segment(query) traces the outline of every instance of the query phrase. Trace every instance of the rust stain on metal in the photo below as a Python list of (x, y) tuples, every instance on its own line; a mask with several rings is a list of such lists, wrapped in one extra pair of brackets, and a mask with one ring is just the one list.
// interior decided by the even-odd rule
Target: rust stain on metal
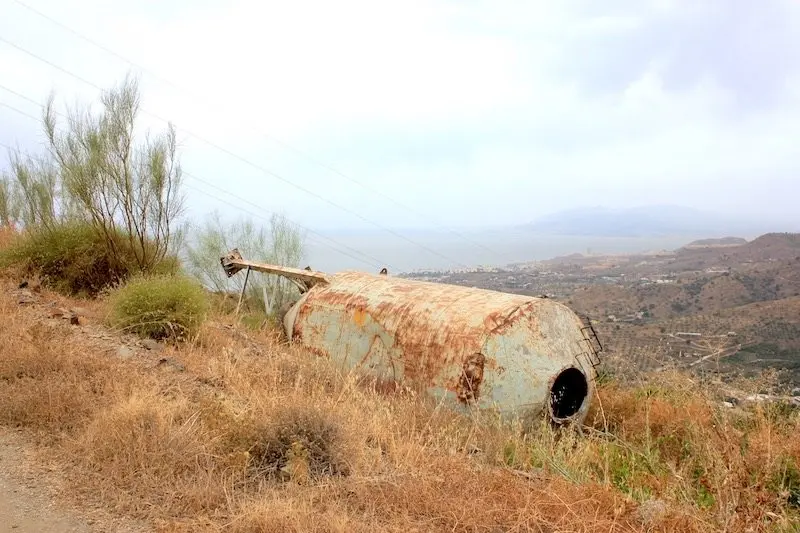
[(353, 317), (354, 322), (359, 326), (363, 326), (366, 320), (366, 312), (361, 309), (356, 309), (356, 310)]
[(485, 358), (486, 357), (479, 353), (467, 357), (464, 362), (463, 369), (456, 391), (459, 401), (466, 403), (471, 403), (478, 399), (481, 382), (483, 381)]
[(515, 326), (518, 321), (529, 316), (532, 320), (531, 325), (536, 327), (536, 315), (531, 313), (535, 310), (536, 302), (529, 302), (512, 309), (508, 314), (501, 314), (497, 312), (491, 313), (486, 317), (485, 324), (492, 334), (501, 334)]

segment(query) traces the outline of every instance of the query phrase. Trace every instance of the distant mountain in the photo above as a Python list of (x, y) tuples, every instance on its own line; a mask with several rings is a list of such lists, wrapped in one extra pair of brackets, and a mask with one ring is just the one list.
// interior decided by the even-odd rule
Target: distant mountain
[(760, 236), (741, 248), (737, 248), (735, 252), (737, 255), (742, 254), (745, 259), (759, 261), (765, 261), (788, 260), (800, 258), (800, 233), (794, 233), (784, 232), (782, 233), (770, 233)]
[(684, 246), (685, 249), (704, 248), (713, 248), (724, 247), (739, 246), (747, 244), (748, 240), (738, 237), (726, 237), (722, 238), (713, 238), (696, 240)]
[[(723, 268), (741, 269), (743, 265), (757, 263), (784, 263), (789, 270), (796, 269), (796, 265), (800, 265), (800, 233), (769, 233), (760, 236), (744, 244), (724, 246), (685, 246), (676, 250), (673, 258), (670, 263), (671, 267), (679, 271), (696, 271)], [(796, 279), (794, 275), (790, 273), (789, 278)]]
[(522, 227), (526, 230), (547, 235), (593, 236), (608, 237), (649, 237), (680, 236), (695, 237), (709, 235), (727, 235), (736, 234), (755, 235), (775, 230), (774, 225), (739, 216), (718, 214), (685, 207), (668, 205), (649, 206), (617, 209), (600, 207), (591, 207), (567, 210), (542, 217)]

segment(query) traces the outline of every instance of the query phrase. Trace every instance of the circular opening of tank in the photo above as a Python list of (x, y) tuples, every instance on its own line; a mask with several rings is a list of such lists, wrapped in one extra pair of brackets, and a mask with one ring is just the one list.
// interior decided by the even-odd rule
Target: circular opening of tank
[(571, 417), (578, 413), (588, 394), (588, 384), (584, 373), (574, 367), (570, 367), (561, 372), (555, 379), (551, 388), (550, 397), (550, 404), (552, 416), (556, 420), (563, 420)]

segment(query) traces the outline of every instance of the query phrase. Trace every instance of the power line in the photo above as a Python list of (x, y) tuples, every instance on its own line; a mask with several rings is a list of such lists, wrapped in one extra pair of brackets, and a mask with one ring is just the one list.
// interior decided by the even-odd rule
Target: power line
[[(383, 266), (394, 269), (393, 266), (338, 241), (300, 224), (294, 221), (287, 219), (290, 222), (300, 228), (319, 237), (333, 242), (342, 247), (350, 250), (367, 258), (375, 263), (371, 263), (355, 257), (339, 250), (336, 251), (365, 263), (379, 268)], [(183, 174), (216, 189), (256, 208), (271, 214), (274, 213), (244, 198), (215, 185), (209, 181), (184, 170)], [(39, 107), (44, 107), (35, 100), (21, 93), (0, 84), (0, 89), (4, 90)], [(2, 102), (0, 104), (35, 120), (40, 120), (40, 119)], [(64, 116), (61, 112), (56, 114)], [(225, 201), (214, 196), (218, 200)]]
[[(321, 200), (330, 205), (355, 216), (363, 221), (373, 225), (378, 228), (445, 260), (464, 268), (470, 267), (441, 253), (421, 243), (415, 241), (392, 229), (382, 225), (309, 189), (298, 184), (215, 143), (184, 128), (180, 128), (186, 134), (197, 139), (258, 170)], [(31, 57), (40, 61), (98, 90), (103, 91), (103, 89), (94, 83), (32, 52), (1, 36), (0, 41)], [(143, 108), (140, 108), (141, 112), (170, 125), (170, 121)]]
[[(361, 187), (370, 192), (377, 195), (414, 214), (428, 219), (428, 221), (471, 244), (495, 255), (502, 255), (494, 250), (465, 236), (461, 233), (432, 220), (430, 216), (399, 201), (394, 198), (375, 189), (314, 157), (309, 154), (254, 126), (252, 122), (248, 122), (249, 126), (266, 138), (293, 152), (302, 158)], [(90, 44), (125, 63), (138, 69), (164, 84), (172, 87), (177, 90), (198, 97), (197, 93), (180, 86), (150, 69), (129, 59), (108, 47), (54, 18), (19, 0), (12, 0), (17, 4), (22, 7)], [(206, 98), (206, 104), (211, 100)]]
[(100, 91), (104, 91), (101, 87), (82, 77), (32, 52), (1, 36), (0, 37), (0, 41), (13, 48), (50, 66)]
[[(394, 270), (392, 266), (355, 249), (341, 243), (334, 241), (341, 246), (365, 257), (370, 258), (367, 260), (334, 247), (318, 241), (322, 245), (350, 258), (376, 268), (381, 268), (382, 265)], [(267, 221), (271, 219), (243, 208), (241, 206), (223, 199), (197, 187), (187, 184), (190, 189), (203, 194), (252, 216)], [(321, 238), (333, 240), (317, 232), (288, 219), (286, 219), (290, 222), (300, 228)], [(184, 175), (191, 177), (203, 183), (209, 184), (209, 183), (189, 173), (184, 171)]]
[[(284, 217), (290, 223), (318, 237), (332, 242), (353, 253), (346, 252), (323, 242), (318, 243), (350, 258), (376, 268), (387, 267), (394, 270), (392, 265), (349, 246), (292, 220)], [(239, 196), (229, 192), (200, 177), (183, 170), (183, 175), (203, 183), (267, 213), (274, 214), (274, 213), (259, 206)], [(271, 222), (269, 218), (245, 209), (234, 203), (230, 202), (196, 187), (186, 184), (192, 189), (203, 194), (235, 208), (245, 213), (260, 219)], [(5, 107), (34, 120), (39, 121), (39, 118), (4, 102), (0, 102), (0, 106)], [(0, 88), (43, 107), (31, 99), (0, 84)], [(18, 150), (0, 141), (0, 146), (4, 147), (11, 151)], [(363, 256), (358, 258), (354, 253)]]
[(41, 118), (40, 117), (36, 117), (26, 112), (3, 102), (0, 102), (0, 106), (7, 108), (16, 112), (22, 115), (37, 121), (41, 120)]
[[(334, 248), (328, 245), (330, 248), (349, 257), (378, 268), (385, 266), (394, 270), (393, 266), (389, 264), (318, 232), (294, 221), (286, 219), (296, 226), (320, 238), (331, 241), (344, 248), (362, 256), (368, 259), (369, 261)], [(244, 198), (229, 192), (198, 176), (183, 170), (183, 174), (195, 180), (205, 184), (233, 197), (234, 198), (271, 214), (271, 212)], [(253, 213), (231, 202), (225, 200), (193, 186), (193, 189), (234, 207), (246, 213), (256, 216), (265, 220), (270, 220), (262, 216)]]

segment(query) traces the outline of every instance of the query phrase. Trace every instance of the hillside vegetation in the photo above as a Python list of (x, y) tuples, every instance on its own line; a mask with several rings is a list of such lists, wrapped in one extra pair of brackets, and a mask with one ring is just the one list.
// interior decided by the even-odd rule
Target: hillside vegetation
[[(705, 531), (790, 530), (789, 523), (799, 519), (800, 491), (800, 416), (787, 405), (758, 404), (742, 409), (725, 408), (712, 388), (679, 375), (660, 375), (641, 385), (611, 381), (602, 384), (582, 434), (543, 425), (525, 429), (503, 426), (487, 416), (463, 417), (410, 394), (380, 395), (354, 376), (340, 374), (327, 361), (285, 346), (276, 332), (248, 333), (227, 325), (231, 317), (217, 316), (203, 324), (194, 342), (148, 351), (134, 338), (105, 332), (101, 324), (107, 305), (104, 301), (72, 301), (43, 290), (32, 291), (35, 300), (21, 299), (15, 284), (3, 282), (0, 303), (0, 425), (22, 428), (37, 447), (40, 459), (62, 473), (69, 496), (85, 506), (98, 506), (154, 524), (161, 531)], [(51, 315), (49, 301), (61, 308), (84, 307), (78, 326)]]
[[(619, 260), (604, 273), (610, 276), (623, 276), (632, 279), (625, 284), (598, 284), (586, 285), (569, 296), (572, 305), (581, 311), (599, 319), (612, 315), (624, 316), (634, 311), (645, 311), (649, 319), (668, 319), (718, 311), (752, 303), (772, 301), (800, 296), (800, 234), (766, 234), (746, 244), (722, 247), (682, 248), (670, 256), (654, 258), (635, 257)], [(590, 259), (577, 258), (569, 261), (577, 267), (587, 267)], [(670, 283), (634, 282), (638, 277), (661, 279)], [(550, 263), (568, 265), (564, 258)]]
[(745, 239), (736, 237), (725, 237), (723, 238), (719, 238), (701, 239), (691, 242), (683, 247), (686, 249), (699, 248), (722, 247), (740, 246), (748, 243)]

